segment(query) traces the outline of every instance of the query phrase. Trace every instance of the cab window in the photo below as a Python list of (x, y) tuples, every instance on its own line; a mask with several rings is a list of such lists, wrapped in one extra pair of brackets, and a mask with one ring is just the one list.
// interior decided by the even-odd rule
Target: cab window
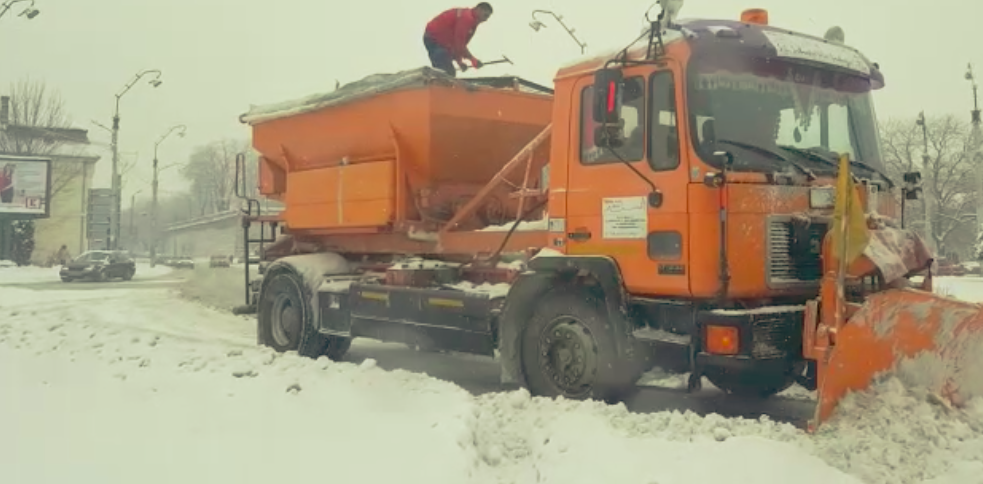
[[(645, 109), (645, 85), (644, 78), (640, 76), (625, 78), (623, 101), (622, 117), (624, 122), (625, 145), (615, 150), (625, 161), (641, 161), (644, 157)], [(581, 135), (580, 158), (582, 163), (586, 165), (619, 162), (619, 158), (610, 149), (594, 146), (594, 132), (598, 125), (593, 119), (593, 85), (583, 88), (581, 95)]]
[(662, 71), (652, 75), (650, 79), (650, 115), (651, 137), (649, 145), (649, 161), (651, 168), (655, 171), (673, 170), (679, 166), (679, 148), (676, 101), (674, 79), (671, 71)]

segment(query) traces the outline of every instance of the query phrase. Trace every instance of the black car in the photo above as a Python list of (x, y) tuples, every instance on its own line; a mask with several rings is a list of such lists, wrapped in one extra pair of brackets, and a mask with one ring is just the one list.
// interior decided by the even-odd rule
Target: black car
[(60, 275), (63, 282), (69, 282), (79, 279), (87, 279), (99, 281), (104, 281), (114, 278), (120, 278), (127, 281), (132, 279), (135, 273), (135, 263), (125, 252), (117, 251), (96, 250), (83, 253), (61, 268)]

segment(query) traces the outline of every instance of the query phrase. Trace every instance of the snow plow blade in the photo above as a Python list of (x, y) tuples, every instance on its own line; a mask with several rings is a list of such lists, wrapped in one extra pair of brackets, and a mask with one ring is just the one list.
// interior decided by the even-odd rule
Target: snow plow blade
[(861, 307), (847, 320), (834, 337), (835, 343), (825, 362), (818, 361), (818, 402), (813, 428), (831, 417), (839, 401), (852, 391), (864, 391), (881, 374), (888, 372), (897, 376), (911, 388), (925, 393), (927, 398), (936, 398), (944, 404), (959, 408), (975, 397), (983, 397), (983, 306), (912, 289), (892, 289), (869, 296)]

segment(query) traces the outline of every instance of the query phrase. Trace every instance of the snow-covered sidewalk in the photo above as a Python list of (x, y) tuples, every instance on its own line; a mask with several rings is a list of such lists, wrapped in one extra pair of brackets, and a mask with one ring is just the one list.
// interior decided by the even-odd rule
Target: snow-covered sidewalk
[(767, 419), (751, 420), (673, 412), (631, 414), (621, 405), (530, 398), (524, 390), (475, 397), (453, 384), (405, 371), (383, 371), (370, 359), (359, 365), (281, 355), (255, 345), (254, 320), (207, 309), (160, 289), (109, 288), (80, 291), (0, 287), (0, 464), (6, 484), (72, 482), (127, 483), (263, 483), (316, 479), (339, 483), (591, 483), (662, 484), (715, 482), (768, 484), (902, 483), (980, 484), (983, 473), (983, 401), (964, 411), (950, 411), (911, 396), (895, 379), (883, 384), (875, 394), (856, 395), (845, 401), (843, 415), (815, 437)]
[[(54, 282), (60, 282), (60, 277), (59, 273), (61, 266), (47, 268), (35, 266), (28, 266), (24, 267), (0, 267), (0, 285), (7, 284), (16, 284)], [(153, 267), (146, 263), (138, 263), (136, 265), (136, 271), (133, 280), (137, 281), (151, 279), (169, 274), (173, 269), (169, 267), (160, 265)]]

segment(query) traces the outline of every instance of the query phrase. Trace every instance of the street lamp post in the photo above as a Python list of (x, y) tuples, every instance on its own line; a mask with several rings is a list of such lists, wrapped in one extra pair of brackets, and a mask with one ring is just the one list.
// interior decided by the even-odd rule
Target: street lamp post
[(154, 147), (152, 194), (151, 221), (151, 240), (150, 251), (151, 267), (155, 267), (157, 252), (158, 238), (158, 178), (159, 174), (158, 165), (158, 147), (169, 135), (176, 131), (179, 131), (178, 135), (183, 137), (186, 131), (186, 125), (177, 125), (170, 128), (164, 135), (159, 138)]
[(131, 211), (129, 223), (129, 235), (131, 247), (130, 248), (131, 252), (135, 248), (136, 242), (134, 220), (135, 210), (136, 212), (135, 199), (136, 195), (142, 192), (142, 189), (140, 189), (131, 194), (131, 202), (130, 209)]
[(156, 88), (163, 82), (160, 79), (162, 72), (159, 70), (154, 69), (152, 70), (145, 70), (137, 73), (131, 81), (125, 85), (121, 91), (115, 95), (116, 99), (112, 127), (112, 138), (111, 142), (112, 154), (112, 178), (111, 185), (115, 200), (112, 212), (111, 222), (111, 226), (115, 233), (112, 239), (112, 247), (117, 248), (120, 231), (121, 183), (118, 164), (119, 160), (118, 143), (119, 123), (120, 119), (119, 114), (120, 99), (142, 78), (147, 75), (156, 74), (155, 78), (150, 80), (149, 84)]
[(933, 253), (937, 251), (934, 234), (935, 229), (933, 220), (934, 216), (935, 190), (935, 180), (934, 173), (931, 169), (930, 164), (931, 159), (928, 153), (929, 145), (928, 140), (926, 119), (923, 110), (916, 121), (916, 125), (922, 128), (923, 140), (923, 153), (922, 157), (924, 176), (928, 188), (925, 194), (924, 213), (926, 242)]
[(972, 85), (974, 106), (971, 112), (972, 131), (971, 134), (972, 140), (973, 156), (972, 160), (976, 166), (976, 185), (977, 205), (976, 209), (977, 227), (977, 243), (980, 244), (980, 250), (983, 251), (983, 131), (981, 131), (981, 112), (978, 101), (978, 87), (975, 78), (972, 64), (968, 64), (967, 71), (965, 77)]
[(9, 11), (13, 4), (25, 1), (29, 1), (31, 2), (29, 6), (18, 15), (28, 19), (32, 19), (38, 15), (39, 15), (40, 11), (34, 7), (35, 0), (8, 0), (0, 4), (0, 18)]
[(545, 10), (534, 10), (532, 13), (533, 20), (528, 24), (533, 30), (538, 32), (542, 28), (547, 27), (544, 23), (536, 18), (536, 14), (545, 14), (553, 16), (560, 25), (565, 29), (568, 34), (577, 44), (581, 50), (581, 54), (584, 54), (586, 50), (587, 44), (578, 39), (575, 33), (575, 29), (569, 27), (562, 19), (563, 17), (551, 11)]

